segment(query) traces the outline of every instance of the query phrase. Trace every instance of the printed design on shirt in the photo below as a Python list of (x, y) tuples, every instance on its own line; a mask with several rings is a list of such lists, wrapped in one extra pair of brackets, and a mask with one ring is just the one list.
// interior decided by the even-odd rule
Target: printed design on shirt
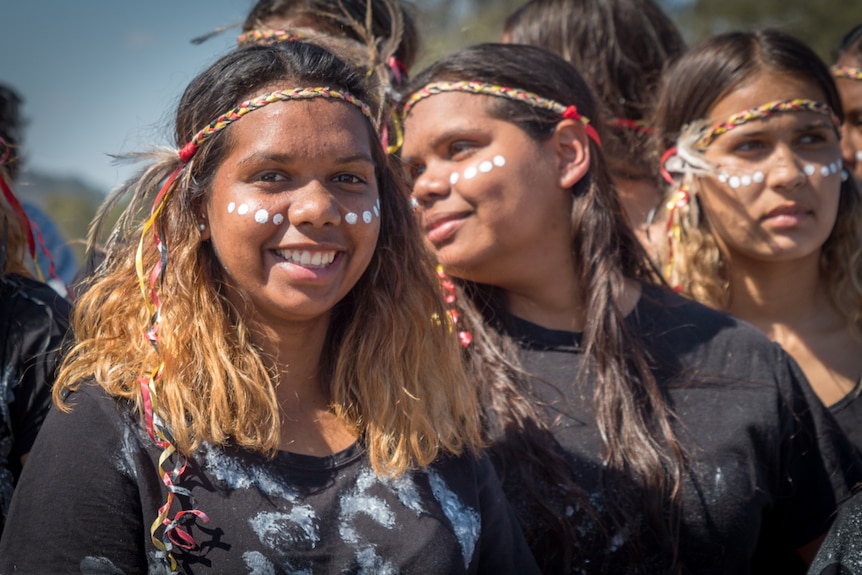
[(438, 500), (444, 513), (450, 522), (461, 547), (464, 560), (465, 568), (468, 568), (481, 532), (481, 520), (479, 514), (473, 509), (463, 504), (455, 493), (450, 489), (442, 478), (434, 470), (428, 469), (427, 474), (434, 497)]
[(137, 469), (134, 456), (142, 451), (142, 439), (144, 439), (143, 431), (140, 426), (133, 427), (126, 425), (122, 430), (121, 447), (118, 452), (114, 454), (113, 461), (115, 469), (123, 476), (137, 479)]
[(378, 555), (374, 545), (363, 540), (354, 525), (355, 520), (361, 515), (366, 516), (387, 529), (393, 529), (395, 525), (395, 515), (384, 500), (368, 492), (376, 484), (382, 483), (371, 469), (363, 469), (358, 475), (353, 489), (341, 496), (340, 501), (339, 526), (339, 534), (344, 541), (353, 546), (356, 551), (356, 561), (361, 572), (386, 574), (391, 575), (398, 573), (396, 568)]
[[(270, 214), (269, 210), (259, 207), (253, 207), (246, 203), (238, 203), (231, 201), (227, 207), (227, 211), (230, 215), (235, 213), (240, 216), (252, 215), (254, 221), (262, 225), (270, 222), (277, 226), (281, 225), (285, 220), (285, 216), (280, 213)], [(344, 220), (350, 225), (355, 225), (361, 221), (366, 224), (370, 224), (374, 218), (380, 218), (380, 202), (379, 197), (370, 208), (359, 213), (349, 212), (344, 216)]]
[(81, 575), (102, 575), (119, 574), (123, 572), (120, 569), (116, 567), (114, 563), (105, 557), (101, 557), (87, 556), (82, 559), (79, 567)]

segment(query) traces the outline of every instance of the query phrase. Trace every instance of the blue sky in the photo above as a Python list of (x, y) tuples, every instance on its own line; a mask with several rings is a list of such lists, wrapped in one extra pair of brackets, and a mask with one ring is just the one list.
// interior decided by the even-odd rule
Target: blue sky
[(134, 173), (134, 166), (115, 166), (107, 154), (140, 151), (153, 144), (167, 144), (174, 107), (187, 83), (213, 60), (233, 46), (238, 30), (230, 30), (197, 46), (189, 40), (222, 25), (241, 22), (255, 0), (47, 0), (5, 0), (0, 19), (0, 81), (14, 88), (24, 99), (24, 114), (28, 121), (25, 136), (25, 168), (54, 175), (77, 177), (105, 192)]

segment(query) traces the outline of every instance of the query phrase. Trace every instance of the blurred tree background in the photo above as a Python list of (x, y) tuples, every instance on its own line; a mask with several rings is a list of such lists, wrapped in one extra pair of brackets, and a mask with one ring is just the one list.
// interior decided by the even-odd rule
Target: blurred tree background
[[(692, 44), (711, 34), (735, 30), (745, 30), (767, 26), (780, 28), (809, 43), (825, 61), (831, 62), (831, 52), (846, 32), (856, 24), (862, 22), (862, 0), (657, 0), (677, 24), (688, 42)], [(456, 49), (473, 43), (499, 40), (503, 22), (510, 13), (523, 4), (525, 0), (413, 0), (425, 50), (416, 67), (417, 71), (437, 58)], [(81, 260), (88, 224), (107, 190), (97, 190), (75, 179), (54, 178), (32, 173), (24, 173), (20, 179), (20, 193), (38, 203), (53, 216), (64, 234), (72, 243)]]

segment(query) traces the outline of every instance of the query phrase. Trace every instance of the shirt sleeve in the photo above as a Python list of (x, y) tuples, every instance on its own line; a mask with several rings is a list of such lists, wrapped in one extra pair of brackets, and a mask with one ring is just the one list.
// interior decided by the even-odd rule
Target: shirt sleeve
[(91, 385), (85, 385), (83, 390), (69, 395), (70, 414), (52, 408), (35, 443), (16, 489), (0, 544), (0, 573), (53, 573), (90, 572), (98, 566), (98, 572), (147, 573), (146, 545), (148, 534), (141, 517), (141, 490), (147, 481), (138, 482), (140, 463), (147, 457), (145, 449), (129, 425), (124, 425), (119, 403)]

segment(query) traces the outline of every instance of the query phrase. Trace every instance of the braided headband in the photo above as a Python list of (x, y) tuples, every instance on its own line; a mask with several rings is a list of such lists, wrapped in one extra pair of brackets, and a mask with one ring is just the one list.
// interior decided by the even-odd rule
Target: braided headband
[(326, 87), (315, 87), (313, 88), (297, 88), (269, 93), (251, 100), (247, 100), (235, 108), (217, 118), (199, 132), (178, 152), (182, 162), (187, 163), (192, 158), (198, 147), (214, 134), (220, 131), (246, 114), (274, 102), (300, 99), (327, 98), (338, 99), (350, 103), (356, 107), (370, 120), (376, 132), (379, 128), (378, 123), (374, 117), (369, 106), (348, 92), (336, 90)]
[(289, 42), (303, 39), (302, 35), (282, 30), (263, 31), (257, 30), (252, 30), (241, 33), (237, 39), (238, 46), (261, 45), (268, 45), (280, 42)]
[(403, 107), (403, 117), (407, 116), (414, 105), (420, 101), (431, 96), (446, 92), (466, 92), (474, 94), (487, 95), (504, 98), (524, 103), (537, 108), (553, 111), (565, 118), (577, 120), (583, 124), (588, 135), (597, 145), (601, 146), (601, 142), (598, 132), (590, 123), (589, 119), (579, 113), (574, 105), (567, 106), (553, 100), (544, 98), (534, 93), (518, 89), (501, 86), (493, 84), (470, 81), (461, 81), (457, 82), (437, 82), (428, 84), (410, 96)]
[(749, 109), (732, 116), (727, 120), (715, 125), (698, 140), (697, 146), (704, 149), (720, 135), (725, 133), (732, 129), (750, 121), (758, 120), (782, 112), (815, 112), (829, 116), (837, 131), (840, 127), (840, 121), (831, 108), (826, 104), (816, 101), (800, 99), (781, 101), (773, 101), (758, 107)]
[(862, 80), (862, 69), (858, 68), (851, 67), (837, 66), (833, 66), (830, 68), (832, 75), (836, 78), (845, 78), (855, 80)]

